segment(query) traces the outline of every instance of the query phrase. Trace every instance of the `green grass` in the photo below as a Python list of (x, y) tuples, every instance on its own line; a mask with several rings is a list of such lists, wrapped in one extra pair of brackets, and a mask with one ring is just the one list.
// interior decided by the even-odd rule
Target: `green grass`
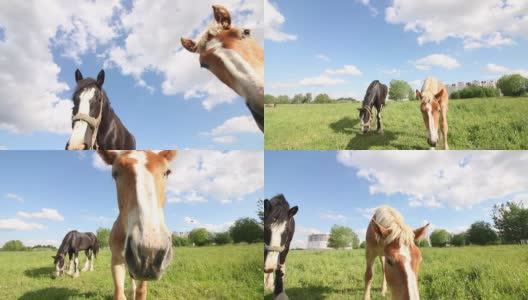
[[(447, 300), (474, 299), (487, 299), (508, 300), (528, 299), (528, 246), (499, 246), (457, 248), (422, 248), (423, 260), (420, 268), (419, 279), (419, 286), (421, 299)], [(364, 283), (363, 279), (365, 268), (364, 250), (329, 250), (327, 251), (291, 251), (287, 259), (286, 292), (291, 299), (363, 299)], [(381, 298), (381, 265), (377, 258), (374, 271), (374, 281), (371, 293), (372, 299), (391, 299), (389, 294), (385, 298)], [(265, 299), (273, 299), (267, 291)]]
[[(358, 103), (291, 105), (279, 105), (274, 108), (265, 108), (265, 150), (324, 150), (347, 149), (428, 149), (425, 128), (419, 106), (419, 102), (391, 102), (384, 108), (382, 115), (384, 134), (379, 136), (375, 131), (375, 119), (373, 121), (374, 131), (364, 135), (359, 133)], [(514, 98), (504, 97), (479, 99), (451, 100), (449, 104), (448, 119), (449, 129), (448, 138), (450, 149), (528, 149), (528, 98)]]
[[(239, 245), (215, 247), (195, 247), (174, 248), (174, 258), (169, 269), (159, 282), (149, 282), (149, 299), (261, 299), (263, 287), (262, 274), (262, 245)], [(76, 279), (67, 276), (52, 280), (51, 276), (54, 272), (51, 255), (56, 254), (51, 251), (19, 252), (0, 252), (0, 299), (111, 299), (113, 295), (113, 287), (110, 266), (111, 253), (107, 250), (103, 250), (95, 262), (95, 268), (93, 272), (81, 273), (81, 277)], [(80, 261), (83, 266), (85, 258), (84, 253)], [(127, 290), (130, 285), (127, 278)]]

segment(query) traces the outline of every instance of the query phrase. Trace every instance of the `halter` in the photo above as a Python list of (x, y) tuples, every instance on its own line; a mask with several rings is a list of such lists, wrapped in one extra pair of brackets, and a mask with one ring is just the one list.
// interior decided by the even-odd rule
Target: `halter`
[(92, 149), (90, 150), (98, 150), (99, 148), (99, 144), (98, 146), (97, 139), (98, 129), (102, 119), (102, 115), (104, 103), (104, 97), (102, 97), (102, 101), (101, 101), (99, 114), (97, 118), (92, 117), (89, 115), (82, 113), (78, 113), (74, 116), (72, 118), (72, 123), (75, 123), (77, 121), (83, 121), (87, 123), (93, 131), (92, 140)]
[(285, 250), (285, 247), (283, 246), (272, 246), (265, 244), (264, 246), (266, 251), (271, 252), (279, 252), (279, 253)]

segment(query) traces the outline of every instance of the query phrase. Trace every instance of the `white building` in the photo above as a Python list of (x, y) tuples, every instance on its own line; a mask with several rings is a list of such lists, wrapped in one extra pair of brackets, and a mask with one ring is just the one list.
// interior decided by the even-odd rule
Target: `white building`
[(470, 82), (461, 82), (450, 84), (446, 84), (446, 88), (449, 94), (453, 93), (451, 92), (459, 91), (469, 86), (476, 86), (491, 87), (496, 88), (497, 86), (497, 80), (485, 80), (477, 81), (479, 80), (474, 80)]
[(189, 232), (172, 232), (173, 235), (176, 236), (184, 238), (188, 238), (189, 234)]
[(307, 249), (311, 250), (324, 249), (328, 249), (328, 240), (330, 236), (329, 234), (311, 234), (308, 236), (308, 240)]

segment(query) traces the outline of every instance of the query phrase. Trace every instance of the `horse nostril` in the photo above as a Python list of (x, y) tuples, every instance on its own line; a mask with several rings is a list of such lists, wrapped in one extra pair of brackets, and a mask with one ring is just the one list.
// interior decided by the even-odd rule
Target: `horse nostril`
[(83, 150), (88, 150), (88, 146), (85, 142), (83, 145)]

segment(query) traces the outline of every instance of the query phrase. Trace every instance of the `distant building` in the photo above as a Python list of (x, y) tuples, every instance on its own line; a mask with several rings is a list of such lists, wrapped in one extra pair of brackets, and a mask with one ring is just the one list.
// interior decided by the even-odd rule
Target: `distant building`
[(172, 232), (173, 235), (176, 236), (184, 238), (188, 238), (189, 234), (189, 232)]
[(451, 92), (459, 91), (469, 86), (476, 86), (491, 87), (496, 88), (498, 80), (480, 80), (482, 81), (476, 80), (474, 80), (470, 82), (457, 82), (459, 83), (446, 84), (446, 88), (449, 94), (453, 93)]
[(329, 234), (311, 234), (308, 236), (308, 240), (307, 249), (313, 249), (311, 250), (322, 249), (329, 249), (328, 246), (328, 240), (330, 236)]

